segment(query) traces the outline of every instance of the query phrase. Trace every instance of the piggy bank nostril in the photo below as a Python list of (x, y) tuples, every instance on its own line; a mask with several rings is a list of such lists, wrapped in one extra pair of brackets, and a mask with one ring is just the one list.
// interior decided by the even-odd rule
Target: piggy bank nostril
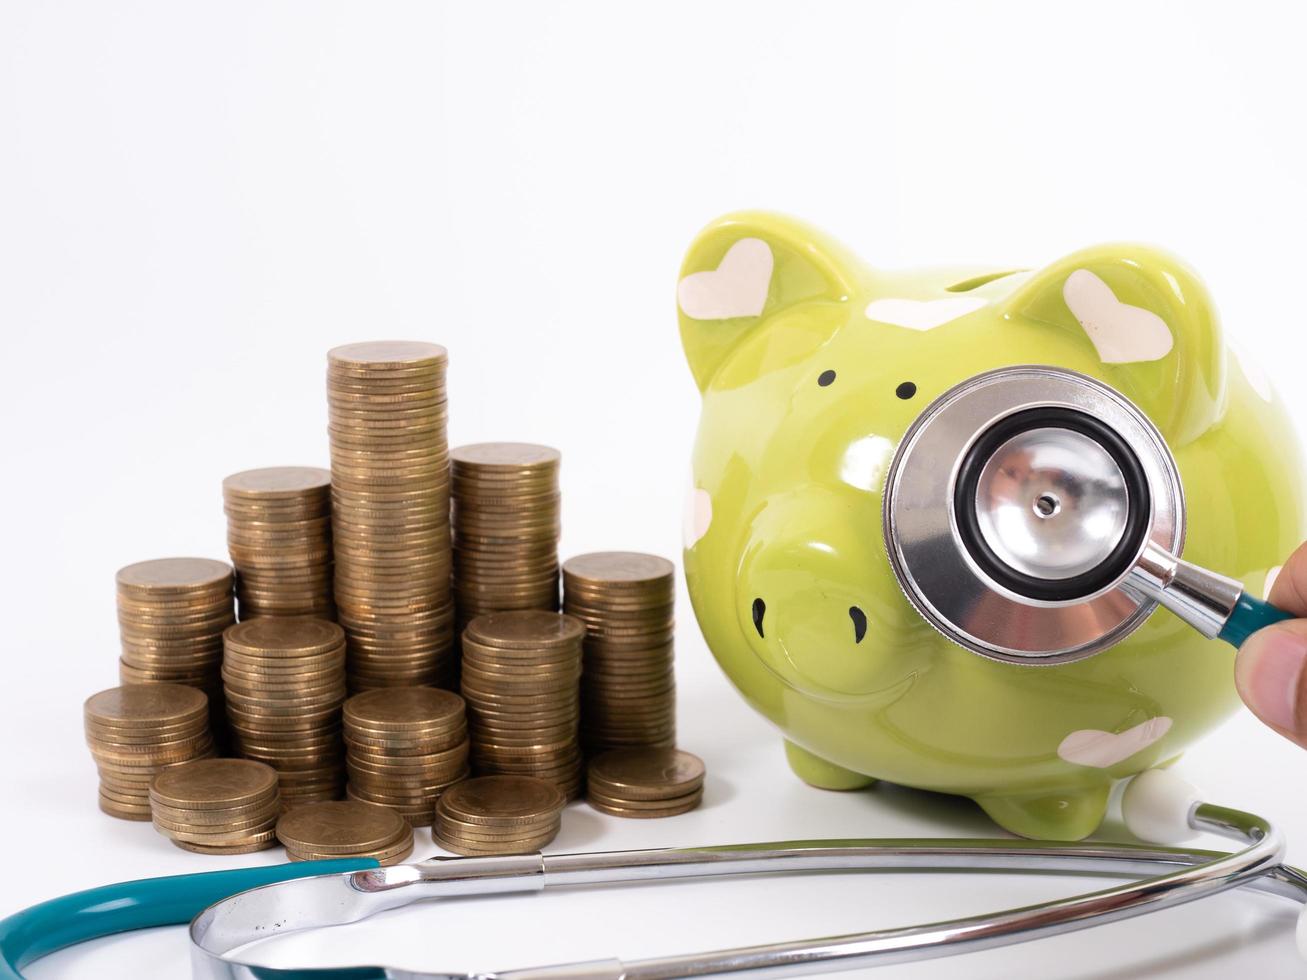
[(760, 597), (754, 599), (752, 606), (752, 620), (756, 630), (760, 638), (764, 638), (764, 632), (763, 621), (766, 609), (765, 601)]
[(865, 614), (858, 606), (852, 606), (849, 610), (849, 615), (852, 620), (854, 626), (855, 644), (860, 644), (866, 634), (867, 624), (867, 619)]

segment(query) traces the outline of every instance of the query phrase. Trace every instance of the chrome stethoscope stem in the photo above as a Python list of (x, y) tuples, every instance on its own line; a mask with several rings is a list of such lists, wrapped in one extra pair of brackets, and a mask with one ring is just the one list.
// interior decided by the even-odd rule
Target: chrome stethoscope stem
[(1242, 584), (1236, 580), (1185, 561), (1150, 542), (1145, 547), (1138, 561), (1126, 578), (1124, 586), (1161, 605), (1208, 638), (1218, 638), (1225, 627), (1243, 592)]
[[(1246, 846), (1234, 853), (1135, 845), (944, 839), (797, 841), (734, 846), (472, 859), (442, 859), (412, 865), (306, 879), (255, 889), (210, 907), (192, 923), (194, 976), (208, 980), (254, 980), (270, 971), (224, 958), (228, 954), (271, 934), (359, 920), (377, 912), (427, 900), (605, 884), (786, 873), (934, 871), (1024, 872), (1139, 877), (1145, 880), (1034, 906), (915, 926), (632, 961), (608, 959), (490, 973), (425, 973), (378, 967), (370, 975), (411, 980), (435, 977), (464, 980), (661, 980), (674, 977), (738, 974), (778, 977), (892, 964), (986, 949), (1077, 930), (1178, 905), (1242, 885), (1307, 902), (1307, 878), (1280, 864), (1284, 845), (1279, 833), (1258, 816), (1200, 803), (1189, 812), (1189, 826), (1238, 840)], [(329, 969), (296, 969), (297, 977), (344, 977), (358, 974)]]

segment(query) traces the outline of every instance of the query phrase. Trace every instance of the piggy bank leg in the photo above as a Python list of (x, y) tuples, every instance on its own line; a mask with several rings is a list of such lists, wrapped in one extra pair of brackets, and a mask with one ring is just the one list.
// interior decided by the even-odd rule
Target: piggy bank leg
[(817, 788), (844, 791), (861, 789), (869, 786), (876, 782), (875, 778), (854, 772), (822, 759), (786, 739), (784, 743), (787, 760), (793, 772), (807, 784)]
[(1003, 829), (1023, 837), (1046, 840), (1081, 840), (1097, 829), (1106, 813), (1111, 786), (1109, 781), (1097, 786), (1037, 794), (997, 794), (976, 796), (975, 801)]

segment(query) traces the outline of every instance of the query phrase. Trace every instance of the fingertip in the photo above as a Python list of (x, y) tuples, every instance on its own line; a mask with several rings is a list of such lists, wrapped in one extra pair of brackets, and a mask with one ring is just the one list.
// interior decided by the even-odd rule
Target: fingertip
[(1240, 696), (1258, 718), (1295, 740), (1302, 741), (1307, 734), (1299, 720), (1299, 705), (1307, 702), (1307, 694), (1303, 689), (1307, 684), (1307, 621), (1299, 620), (1279, 623), (1258, 631), (1247, 640), (1237, 654), (1235, 665), (1235, 680)]

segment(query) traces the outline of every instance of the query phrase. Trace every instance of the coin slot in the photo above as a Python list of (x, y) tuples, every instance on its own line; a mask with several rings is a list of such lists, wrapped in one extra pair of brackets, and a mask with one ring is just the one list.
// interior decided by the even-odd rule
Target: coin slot
[(1019, 269), (1008, 270), (983, 274), (963, 280), (946, 287), (946, 291), (954, 293), (969, 292), (979, 287), (1025, 270)]

